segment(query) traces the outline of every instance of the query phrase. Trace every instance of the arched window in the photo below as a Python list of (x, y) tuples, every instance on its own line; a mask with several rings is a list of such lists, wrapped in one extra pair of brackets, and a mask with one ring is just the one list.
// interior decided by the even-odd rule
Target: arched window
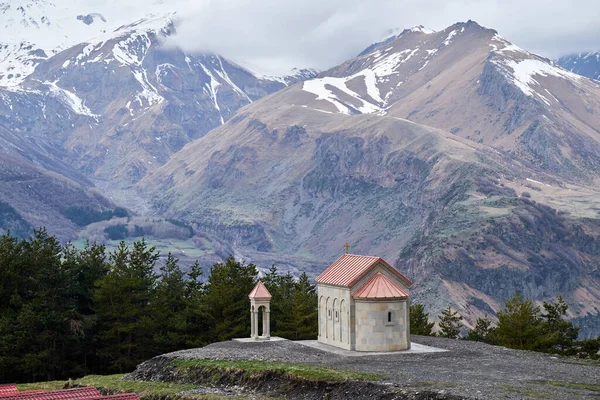
[(396, 324), (395, 314), (394, 310), (388, 309), (385, 314), (385, 325), (388, 326), (392, 326)]

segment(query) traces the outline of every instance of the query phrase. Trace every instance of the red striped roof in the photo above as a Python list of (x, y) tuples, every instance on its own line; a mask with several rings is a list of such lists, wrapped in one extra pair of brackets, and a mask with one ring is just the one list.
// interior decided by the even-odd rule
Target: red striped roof
[(26, 394), (35, 393), (40, 393), (45, 391), (43, 390), (29, 390), (25, 391), (21, 391), (6, 393), (0, 393), (0, 398), (2, 398), (2, 400), (5, 400), (6, 397), (10, 397), (10, 396)]
[(101, 397), (101, 395), (95, 387), (85, 387), (83, 388), (79, 388), (44, 392), (28, 393), (19, 393), (8, 396), (3, 396), (1, 400), (79, 400), (86, 400)]
[(353, 299), (408, 299), (408, 294), (391, 280), (380, 272), (378, 272), (373, 276), (353, 295)]
[(254, 288), (250, 293), (248, 297), (251, 299), (258, 300), (269, 300), (273, 297), (271, 295), (267, 289), (261, 281), (259, 281)]
[(0, 385), (0, 396), (7, 394), (14, 394), (18, 393), (18, 388), (17, 390), (16, 384), (2, 384), (4, 385)]
[(371, 268), (380, 263), (385, 266), (409, 287), (413, 284), (411, 281), (380, 257), (344, 254), (322, 273), (317, 277), (316, 282), (331, 285), (347, 287), (351, 287), (367, 273)]

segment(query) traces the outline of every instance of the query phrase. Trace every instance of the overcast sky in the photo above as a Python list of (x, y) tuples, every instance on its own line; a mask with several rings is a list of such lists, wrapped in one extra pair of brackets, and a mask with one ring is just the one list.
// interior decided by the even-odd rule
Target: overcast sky
[(435, 30), (442, 30), (456, 22), (472, 19), (484, 26), (495, 29), (504, 37), (523, 48), (553, 58), (568, 53), (591, 50), (600, 50), (600, 0), (157, 0), (158, 7), (177, 8), (180, 20), (175, 43), (187, 50), (216, 52), (265, 72), (278, 73), (288, 70), (295, 66), (326, 69), (354, 56), (371, 43), (383, 37), (387, 30), (422, 25)]

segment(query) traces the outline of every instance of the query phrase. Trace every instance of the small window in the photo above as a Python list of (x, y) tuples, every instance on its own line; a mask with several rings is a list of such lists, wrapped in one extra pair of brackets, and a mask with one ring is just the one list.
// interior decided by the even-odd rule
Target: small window
[(339, 314), (337, 310), (335, 313), (335, 320), (338, 321), (339, 319)]
[(331, 318), (331, 310), (328, 310), (328, 316), (330, 320)]
[(385, 316), (385, 325), (388, 326), (394, 326), (396, 322), (395, 321), (395, 314), (394, 310), (387, 310)]

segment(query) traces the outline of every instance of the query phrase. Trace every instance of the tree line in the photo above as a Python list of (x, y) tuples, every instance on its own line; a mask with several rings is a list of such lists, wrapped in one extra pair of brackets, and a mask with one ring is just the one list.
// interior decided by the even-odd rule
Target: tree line
[[(197, 261), (186, 273), (171, 253), (161, 262), (158, 252), (142, 239), (128, 246), (123, 242), (111, 253), (102, 245), (88, 244), (81, 251), (69, 244), (63, 246), (43, 229), (39, 229), (26, 241), (6, 234), (0, 237), (0, 382), (22, 382), (74, 378), (89, 374), (121, 373), (130, 371), (138, 364), (158, 354), (188, 348), (203, 346), (213, 342), (248, 336), (250, 331), (250, 308), (248, 295), (258, 280), (258, 271), (255, 265), (236, 261), (231, 255), (224, 263), (216, 263), (205, 278)], [(290, 274), (281, 276), (273, 266), (263, 281), (273, 296), (272, 317), (272, 334), (292, 339), (311, 339), (317, 336), (317, 294), (305, 273), (295, 280)]]
[(464, 328), (462, 318), (457, 311), (453, 311), (450, 306), (444, 309), (438, 317), (438, 331), (434, 333), (435, 322), (429, 320), (429, 315), (422, 304), (414, 304), (410, 306), (410, 326), (411, 334), (470, 340), (522, 350), (528, 350), (570, 356), (576, 356), (596, 359), (600, 358), (600, 338), (577, 341), (579, 328), (566, 319), (568, 306), (561, 297), (551, 302), (543, 302), (543, 307), (536, 306), (533, 301), (516, 294), (504, 304), (504, 310), (498, 312), (498, 323), (493, 327), (491, 319), (486, 317), (477, 319), (474, 328), (467, 330), (466, 334), (462, 335)]
[[(132, 370), (137, 364), (159, 354), (249, 335), (250, 330), (249, 293), (258, 281), (258, 271), (255, 265), (238, 262), (231, 256), (221, 263), (214, 264), (205, 278), (197, 261), (185, 273), (171, 253), (162, 262), (157, 251), (142, 239), (128, 246), (123, 242), (111, 253), (102, 245), (88, 244), (82, 249), (60, 244), (57, 239), (42, 229), (26, 240), (4, 235), (0, 236), (0, 382), (19, 382), (75, 378), (89, 374), (123, 373)], [(498, 322), (494, 327), (490, 318), (479, 318), (473, 329), (466, 331), (463, 338), (519, 349), (596, 358), (600, 347), (600, 339), (577, 341), (578, 328), (566, 319), (568, 306), (561, 298), (537, 308), (531, 300), (515, 295), (498, 314)], [(307, 275), (303, 273), (297, 280), (290, 274), (281, 274), (273, 266), (261, 280), (272, 294), (271, 319), (271, 334), (295, 340), (317, 338), (317, 294)], [(439, 315), (438, 336), (458, 339), (465, 331), (460, 314), (448, 307)], [(410, 306), (411, 334), (434, 335), (434, 324), (421, 304)]]

